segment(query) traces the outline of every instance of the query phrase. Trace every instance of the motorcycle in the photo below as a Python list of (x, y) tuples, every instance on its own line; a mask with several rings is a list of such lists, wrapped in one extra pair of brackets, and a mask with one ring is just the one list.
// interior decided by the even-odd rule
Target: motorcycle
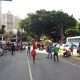
[(69, 50), (65, 50), (64, 54), (63, 52), (63, 57), (70, 57), (71, 55), (71, 51)]

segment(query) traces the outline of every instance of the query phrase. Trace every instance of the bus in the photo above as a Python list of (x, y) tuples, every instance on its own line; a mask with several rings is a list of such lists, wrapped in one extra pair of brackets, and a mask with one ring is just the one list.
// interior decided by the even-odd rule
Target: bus
[(80, 42), (80, 36), (75, 36), (73, 37), (67, 37), (66, 42), (66, 44), (76, 44), (74, 45), (78, 46)]

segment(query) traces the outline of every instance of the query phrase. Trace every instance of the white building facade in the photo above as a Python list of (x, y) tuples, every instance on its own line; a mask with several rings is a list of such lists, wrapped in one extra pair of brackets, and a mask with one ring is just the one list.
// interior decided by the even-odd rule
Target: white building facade
[(17, 29), (18, 25), (17, 25), (20, 21), (20, 19), (9, 12), (5, 14), (2, 14), (2, 25), (3, 25), (7, 26), (5, 28), (6, 32), (13, 31)]

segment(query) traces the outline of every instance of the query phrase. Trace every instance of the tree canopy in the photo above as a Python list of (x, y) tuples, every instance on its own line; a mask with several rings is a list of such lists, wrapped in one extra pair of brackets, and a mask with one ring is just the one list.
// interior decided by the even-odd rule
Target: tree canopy
[(46, 34), (51, 34), (49, 33), (56, 31), (54, 32), (58, 32), (59, 35), (61, 32), (61, 30), (62, 28), (64, 33), (66, 29), (70, 28), (74, 28), (76, 25), (76, 20), (71, 14), (71, 16), (66, 13), (65, 13), (61, 11), (47, 11), (43, 9), (42, 10), (38, 10), (34, 13), (29, 13), (28, 16), (29, 17), (27, 17), (23, 20), (21, 21), (20, 26), (22, 29), (23, 27), (25, 31), (29, 34), (34, 34), (38, 36), (41, 36), (43, 34), (48, 35)]

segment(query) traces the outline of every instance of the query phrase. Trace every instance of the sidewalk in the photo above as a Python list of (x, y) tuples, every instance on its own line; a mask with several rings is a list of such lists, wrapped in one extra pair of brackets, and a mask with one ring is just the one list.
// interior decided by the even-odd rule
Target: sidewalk
[(75, 60), (80, 61), (80, 56), (72, 56), (71, 58)]
[(70, 56), (72, 57), (62, 58), (72, 63), (74, 63), (80, 65), (80, 57), (76, 56)]

